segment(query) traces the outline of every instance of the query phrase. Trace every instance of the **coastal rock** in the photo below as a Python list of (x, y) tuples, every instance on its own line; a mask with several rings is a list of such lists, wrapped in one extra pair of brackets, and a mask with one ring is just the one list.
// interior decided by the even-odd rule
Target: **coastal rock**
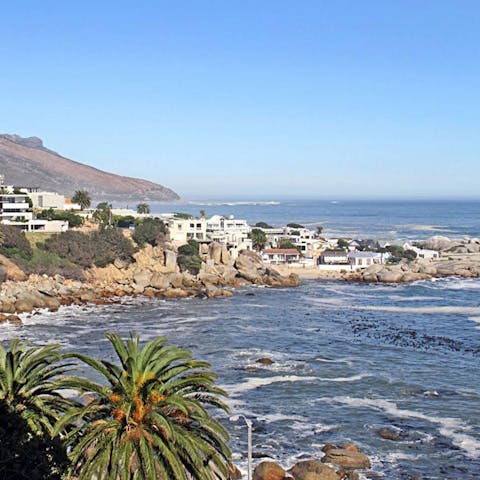
[(243, 251), (238, 257), (235, 262), (235, 266), (240, 276), (253, 283), (263, 284), (262, 276), (261, 273), (266, 269), (263, 265), (259, 256), (253, 252), (249, 251)]
[(2, 266), (2, 270), (6, 273), (6, 279), (11, 280), (17, 282), (25, 280), (26, 276), (24, 272), (11, 260), (3, 255), (0, 255), (0, 265)]
[(188, 297), (192, 295), (191, 292), (180, 288), (171, 288), (162, 293), (162, 297), (165, 298), (169, 299), (176, 298), (183, 298)]
[(257, 358), (256, 362), (263, 365), (271, 365), (275, 363), (274, 361), (269, 358), (263, 357), (258, 359)]
[(308, 460), (304, 461), (301, 461), (295, 464), (288, 472), (292, 475), (295, 480), (339, 480), (339, 477), (335, 471), (331, 468), (318, 461), (312, 460)]
[(215, 242), (213, 242), (209, 245), (209, 249), (208, 256), (213, 261), (215, 265), (221, 264), (222, 258), (222, 247), (219, 243)]
[(166, 290), (170, 285), (170, 280), (168, 276), (167, 275), (156, 272), (151, 276), (149, 283), (149, 286), (158, 290)]
[(17, 326), (22, 326), (23, 324), (22, 320), (17, 316), (15, 315), (6, 315), (0, 314), (0, 324), (4, 323), (8, 323)]
[(451, 247), (453, 242), (447, 237), (443, 236), (433, 236), (429, 238), (423, 243), (424, 248), (438, 251), (445, 250)]
[(424, 279), (429, 278), (429, 275), (427, 275), (420, 273), (416, 273), (407, 271), (403, 274), (401, 278), (401, 282), (411, 282)]
[(378, 271), (377, 277), (379, 282), (390, 283), (396, 283), (400, 282), (403, 275), (403, 271), (397, 271), (386, 269), (384, 269), (379, 272)]
[(222, 245), (221, 248), (221, 263), (224, 265), (229, 265), (231, 261), (230, 258), (226, 245)]
[(285, 471), (281, 466), (274, 462), (266, 461), (259, 463), (253, 473), (253, 480), (283, 480), (287, 475)]
[(399, 439), (400, 437), (400, 433), (387, 428), (383, 428), (378, 430), (378, 435), (382, 438), (389, 440), (395, 441)]
[(152, 277), (152, 273), (145, 269), (141, 268), (137, 268), (134, 273), (133, 280), (137, 287), (138, 288), (143, 290), (144, 289), (148, 286), (150, 285)]
[(179, 273), (173, 273), (168, 276), (170, 284), (175, 288), (179, 289), (183, 287), (184, 285), (184, 278), (183, 274)]
[(172, 250), (166, 250), (164, 253), (164, 262), (165, 270), (166, 272), (173, 273), (178, 271), (177, 262), (177, 253)]
[(367, 456), (362, 453), (358, 451), (353, 451), (349, 449), (342, 448), (340, 449), (332, 449), (328, 450), (322, 460), (323, 463), (329, 463), (337, 465), (344, 468), (351, 469), (365, 469), (370, 468), (371, 464)]
[(242, 478), (242, 474), (238, 467), (235, 465), (231, 465), (229, 468), (228, 473), (227, 480), (241, 480)]
[(378, 282), (379, 280), (377, 275), (373, 273), (364, 273), (362, 277), (362, 280), (366, 282)]

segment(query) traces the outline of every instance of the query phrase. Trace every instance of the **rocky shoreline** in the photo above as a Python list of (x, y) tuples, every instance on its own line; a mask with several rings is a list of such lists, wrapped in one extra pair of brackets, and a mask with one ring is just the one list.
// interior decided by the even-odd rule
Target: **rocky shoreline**
[[(356, 470), (365, 470), (371, 468), (371, 463), (367, 456), (363, 453), (354, 444), (347, 444), (340, 446), (327, 444), (322, 449), (324, 456), (319, 460), (303, 460), (298, 462), (286, 471), (277, 463), (273, 461), (264, 461), (258, 464), (253, 473), (253, 480), (285, 480), (289, 479), (296, 480), (357, 480), (361, 477)], [(236, 476), (237, 479), (242, 477)]]
[(233, 296), (233, 289), (254, 285), (261, 285), (273, 287), (289, 287), (298, 286), (299, 280), (295, 273), (285, 276), (264, 264), (256, 253), (249, 251), (243, 251), (233, 263), (225, 248), (213, 242), (202, 255), (204, 261), (200, 272), (196, 275), (186, 272), (181, 272), (177, 262), (177, 251), (170, 243), (165, 243), (154, 247), (149, 244), (134, 254), (132, 263), (118, 259), (112, 264), (103, 268), (92, 268), (85, 271), (85, 281), (67, 279), (59, 275), (52, 277), (36, 275), (30, 275), (27, 279), (17, 267), (6, 259), (0, 259), (4, 269), (4, 281), (0, 286), (0, 323), (7, 322), (18, 325), (22, 324), (18, 314), (43, 309), (56, 310), (63, 305), (101, 304), (116, 303), (126, 296), (144, 296), (150, 298), (164, 298), (205, 297), (212, 298)]

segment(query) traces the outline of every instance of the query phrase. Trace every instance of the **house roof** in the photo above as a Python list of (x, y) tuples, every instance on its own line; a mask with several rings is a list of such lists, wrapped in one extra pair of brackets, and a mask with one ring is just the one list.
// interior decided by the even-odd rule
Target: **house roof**
[(266, 249), (262, 252), (265, 254), (283, 254), (292, 255), (299, 254), (298, 250), (296, 249)]
[(333, 250), (331, 251), (324, 251), (321, 255), (325, 256), (338, 257), (343, 257), (347, 256), (347, 253), (345, 251)]
[(377, 258), (382, 256), (382, 254), (378, 252), (362, 251), (358, 252), (353, 252), (348, 254), (349, 258)]

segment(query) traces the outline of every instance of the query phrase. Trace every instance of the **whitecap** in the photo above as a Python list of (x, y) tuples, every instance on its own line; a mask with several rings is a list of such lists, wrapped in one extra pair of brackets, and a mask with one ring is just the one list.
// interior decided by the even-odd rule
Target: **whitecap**
[(233, 395), (237, 395), (244, 392), (256, 389), (261, 387), (270, 385), (276, 383), (299, 382), (304, 382), (313, 381), (317, 380), (317, 377), (300, 376), (290, 375), (285, 376), (279, 376), (260, 378), (249, 378), (244, 382), (239, 384), (233, 385), (224, 385), (223, 387), (229, 394)]
[(319, 399), (323, 401), (342, 404), (353, 407), (365, 407), (379, 410), (396, 417), (403, 418), (411, 418), (426, 421), (438, 425), (440, 434), (451, 439), (453, 444), (464, 450), (470, 458), (480, 458), (480, 441), (467, 433), (471, 428), (463, 423), (461, 419), (455, 418), (430, 416), (416, 411), (398, 408), (395, 403), (384, 399), (380, 399), (360, 398), (344, 396)]
[(318, 380), (326, 382), (341, 382), (339, 383), (348, 382), (353, 382), (361, 380), (372, 376), (371, 374), (362, 373), (349, 377), (335, 377), (329, 378), (323, 377), (319, 377)]
[(355, 309), (359, 310), (388, 312), (393, 313), (404, 313), (427, 314), (449, 314), (472, 315), (480, 314), (480, 307), (450, 306), (410, 306), (406, 307), (400, 306), (356, 306)]

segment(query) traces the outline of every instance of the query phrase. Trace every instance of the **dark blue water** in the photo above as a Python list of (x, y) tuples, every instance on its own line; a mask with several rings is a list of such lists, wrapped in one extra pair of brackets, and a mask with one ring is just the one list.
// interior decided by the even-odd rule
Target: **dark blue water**
[(313, 227), (322, 223), (327, 236), (344, 236), (364, 238), (391, 239), (395, 238), (410, 239), (420, 239), (435, 235), (442, 235), (454, 237), (472, 236), (476, 237), (480, 236), (480, 201), (421, 201), (313, 200), (281, 200), (272, 199), (272, 202), (199, 202), (182, 205), (152, 204), (152, 211), (156, 213), (175, 212), (179, 211), (199, 215), (200, 208), (205, 210), (208, 217), (215, 214), (228, 215), (246, 219), (252, 224), (260, 221), (264, 221), (274, 226), (282, 226), (292, 221)]
[[(2, 327), (0, 340), (6, 341), (15, 337), (30, 339), (34, 343), (59, 342), (67, 349), (75, 349), (94, 356), (111, 356), (111, 350), (104, 336), (104, 331), (115, 331), (125, 335), (133, 329), (146, 339), (165, 334), (173, 344), (192, 349), (196, 356), (210, 361), (219, 375), (219, 382), (230, 394), (229, 403), (233, 414), (241, 413), (254, 420), (254, 450), (278, 460), (285, 466), (304, 456), (322, 457), (320, 449), (325, 443), (355, 442), (373, 459), (372, 469), (363, 478), (396, 480), (416, 477), (424, 479), (480, 479), (480, 280), (452, 279), (421, 281), (410, 285), (370, 285), (339, 282), (306, 282), (298, 288), (282, 290), (255, 288), (238, 292), (233, 298), (217, 300), (188, 299), (179, 301), (136, 300), (129, 304), (100, 307), (66, 308), (59, 312), (36, 315), (26, 319), (24, 328)], [(238, 464), (245, 468), (245, 429), (225, 419), (233, 436), (232, 445)], [(398, 441), (383, 440), (376, 432), (384, 426), (402, 433)], [(269, 367), (255, 363), (259, 357), (268, 357), (276, 362)]]

